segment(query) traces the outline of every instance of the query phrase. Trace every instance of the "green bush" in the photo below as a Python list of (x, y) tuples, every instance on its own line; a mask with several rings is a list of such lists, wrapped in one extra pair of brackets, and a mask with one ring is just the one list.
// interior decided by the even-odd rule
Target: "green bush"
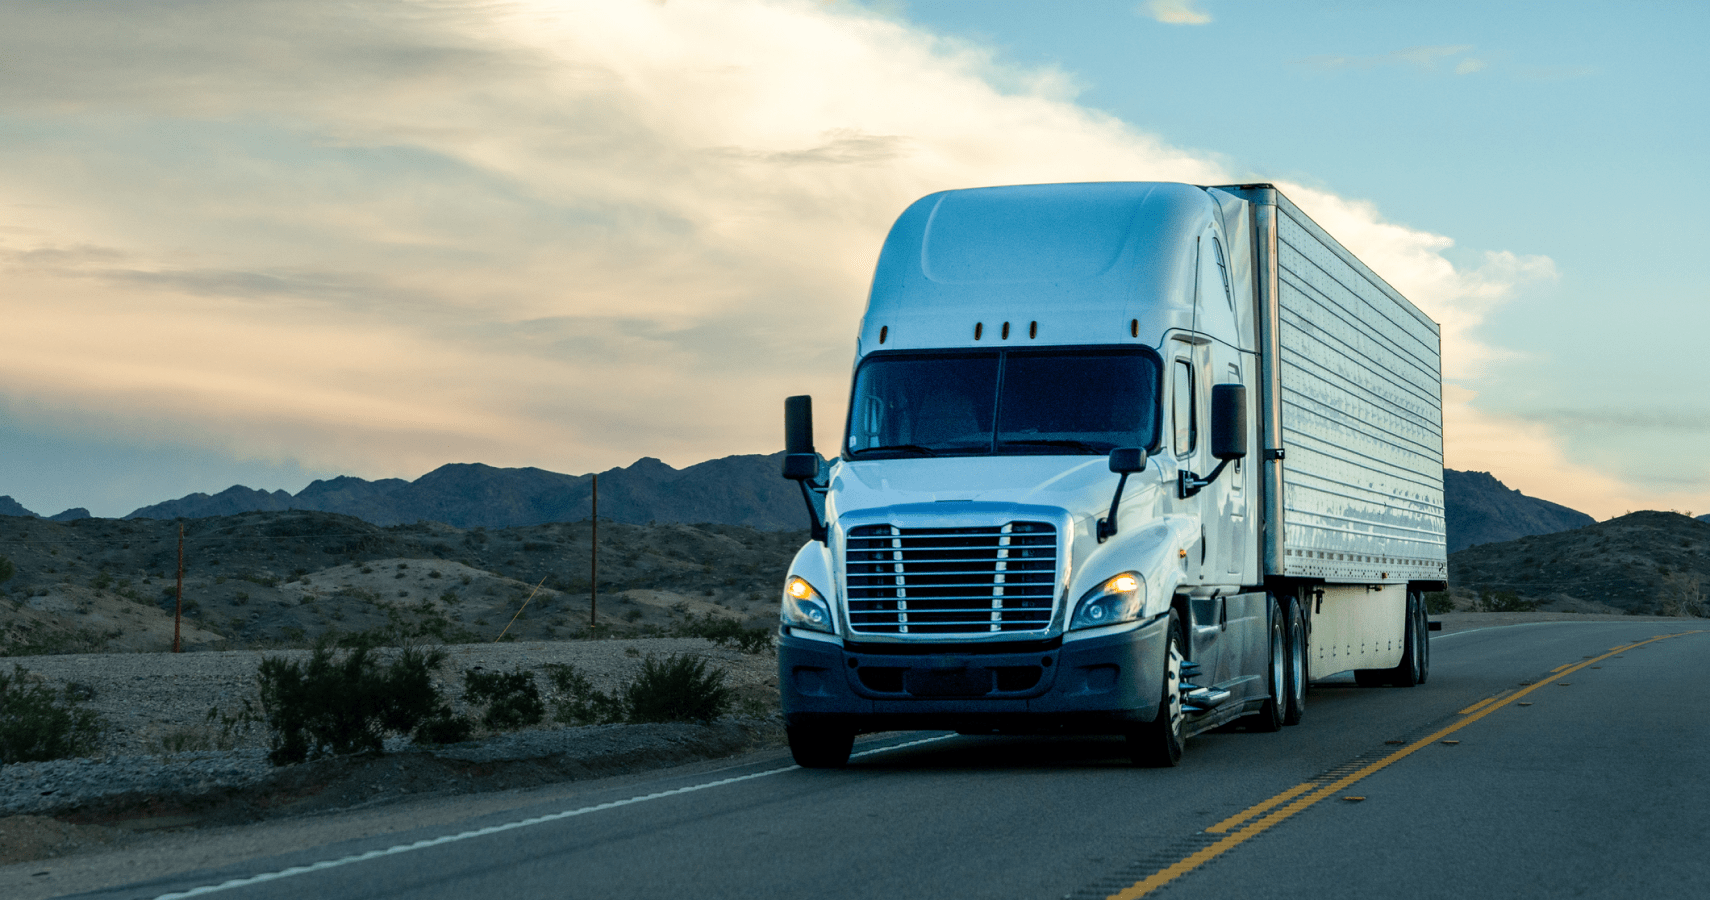
[(690, 721), (709, 723), (729, 710), (734, 698), (733, 692), (724, 685), (725, 673), (698, 656), (671, 656), (662, 660), (650, 655), (644, 659), (636, 677), (611, 694), (597, 690), (573, 664), (550, 664), (546, 667), (555, 692), (553, 701), (556, 721), (572, 725)]
[(644, 661), (637, 677), (624, 688), (622, 693), (630, 722), (713, 721), (728, 709), (732, 700), (732, 691), (724, 686), (725, 672), (721, 669), (708, 669), (707, 661), (701, 657), (672, 655), (661, 661), (650, 654)]
[(1425, 599), (1427, 614), (1438, 615), (1455, 612), (1455, 607), (1449, 593), (1445, 591), (1434, 591), (1425, 593)]
[(1514, 591), (1497, 591), (1481, 590), (1475, 609), (1485, 612), (1525, 612), (1536, 611), (1537, 601), (1521, 599)]
[(734, 619), (717, 617), (708, 611), (699, 619), (691, 619), (678, 626), (674, 632), (679, 636), (704, 638), (721, 647), (732, 646), (744, 653), (758, 654), (773, 647), (773, 630), (769, 627), (747, 628)]
[(464, 674), (464, 701), (486, 707), (480, 722), (488, 729), (494, 731), (514, 730), (538, 724), (545, 716), (545, 707), (532, 674), (520, 669), (507, 673), (489, 672), (469, 668)]
[(453, 713), (447, 706), (439, 710), (432, 716), (419, 724), (413, 733), (414, 740), (419, 743), (430, 744), (450, 744), (468, 740), (472, 736), (473, 725), (467, 718)]
[(42, 685), (33, 683), (24, 667), (14, 665), (12, 674), (0, 673), (0, 764), (48, 760), (87, 755), (93, 752), (100, 739), (102, 723), (98, 714), (81, 707), (83, 695), (68, 689), (58, 694)]
[(609, 724), (624, 721), (627, 717), (627, 710), (620, 696), (609, 695), (593, 688), (591, 682), (572, 664), (549, 664), (545, 667), (554, 690), (554, 717), (558, 722), (573, 725)]
[(324, 642), (315, 648), (306, 664), (276, 656), (262, 659), (258, 671), (261, 718), (271, 730), (269, 761), (278, 766), (324, 756), (380, 752), (386, 733), (410, 733), (431, 720), (451, 721), (455, 719), (430, 676), (445, 660), (444, 651), (404, 648), (383, 668), (370, 647), (360, 645), (338, 657)]
[(11, 560), (4, 556), (0, 556), (0, 583), (3, 583), (11, 579), (15, 574), (15, 567)]

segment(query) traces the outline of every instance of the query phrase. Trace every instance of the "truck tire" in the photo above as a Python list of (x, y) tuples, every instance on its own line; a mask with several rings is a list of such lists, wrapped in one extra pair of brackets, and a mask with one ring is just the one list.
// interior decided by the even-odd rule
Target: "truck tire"
[(1284, 613), (1275, 596), (1267, 594), (1268, 650), (1265, 672), (1268, 696), (1258, 712), (1249, 718), (1249, 729), (1262, 732), (1277, 732), (1284, 726), (1287, 705), (1288, 651)]
[(1285, 725), (1296, 725), (1303, 719), (1306, 701), (1306, 689), (1308, 678), (1308, 635), (1302, 604), (1297, 600), (1290, 600), (1287, 604), (1287, 632), (1288, 664), (1286, 674), (1285, 696), (1287, 701), (1283, 720)]
[(854, 735), (852, 731), (819, 729), (801, 726), (788, 726), (786, 730), (790, 749), (796, 764), (804, 768), (842, 768), (847, 764), (852, 748)]
[(1406, 601), (1403, 657), (1394, 668), (1355, 670), (1356, 683), (1367, 687), (1389, 685), (1400, 687), (1410, 687), (1423, 683), (1428, 672), (1428, 645), (1426, 613), (1421, 592), (1409, 591)]
[(1403, 659), (1399, 665), (1391, 671), (1390, 683), (1400, 687), (1410, 687), (1425, 683), (1428, 673), (1428, 660), (1429, 652), (1427, 615), (1422, 593), (1417, 591), (1408, 591), (1406, 636)]
[(1136, 766), (1171, 767), (1179, 764), (1183, 749), (1182, 729), (1184, 716), (1180, 686), (1185, 641), (1179, 616), (1173, 609), (1168, 616), (1166, 647), (1159, 708), (1154, 720), (1137, 726), (1127, 734), (1127, 743), (1132, 761)]

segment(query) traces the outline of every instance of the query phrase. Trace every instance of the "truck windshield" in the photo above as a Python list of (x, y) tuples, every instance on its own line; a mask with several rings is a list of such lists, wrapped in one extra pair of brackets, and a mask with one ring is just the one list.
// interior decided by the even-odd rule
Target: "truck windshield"
[(1157, 439), (1160, 364), (1150, 349), (1128, 347), (1117, 349), (1081, 348), (1049, 350), (965, 352), (905, 352), (869, 355), (857, 371), (851, 404), (846, 451), (853, 458), (928, 456), (1077, 454), (1102, 455), (1117, 447), (1153, 447)]

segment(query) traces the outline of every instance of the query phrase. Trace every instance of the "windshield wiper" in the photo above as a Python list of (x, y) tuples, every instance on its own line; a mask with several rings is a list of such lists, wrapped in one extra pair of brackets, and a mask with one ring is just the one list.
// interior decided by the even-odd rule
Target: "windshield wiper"
[(916, 444), (900, 444), (884, 446), (863, 448), (853, 451), (851, 455), (860, 455), (869, 453), (898, 451), (903, 452), (911, 452), (928, 456), (935, 456), (939, 453), (932, 448)]
[(1072, 439), (1024, 439), (1022, 440), (1001, 440), (999, 445), (1033, 445), (1059, 447), (1081, 450), (1089, 453), (1100, 454), (1107, 453), (1110, 447), (1101, 447), (1084, 441)]

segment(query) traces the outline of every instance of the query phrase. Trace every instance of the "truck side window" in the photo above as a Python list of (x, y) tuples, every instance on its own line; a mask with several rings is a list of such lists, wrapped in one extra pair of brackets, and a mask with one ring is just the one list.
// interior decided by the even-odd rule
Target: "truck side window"
[(1173, 445), (1176, 453), (1179, 457), (1193, 452), (1197, 443), (1197, 414), (1192, 367), (1188, 360), (1176, 360), (1171, 413), (1174, 434)]

